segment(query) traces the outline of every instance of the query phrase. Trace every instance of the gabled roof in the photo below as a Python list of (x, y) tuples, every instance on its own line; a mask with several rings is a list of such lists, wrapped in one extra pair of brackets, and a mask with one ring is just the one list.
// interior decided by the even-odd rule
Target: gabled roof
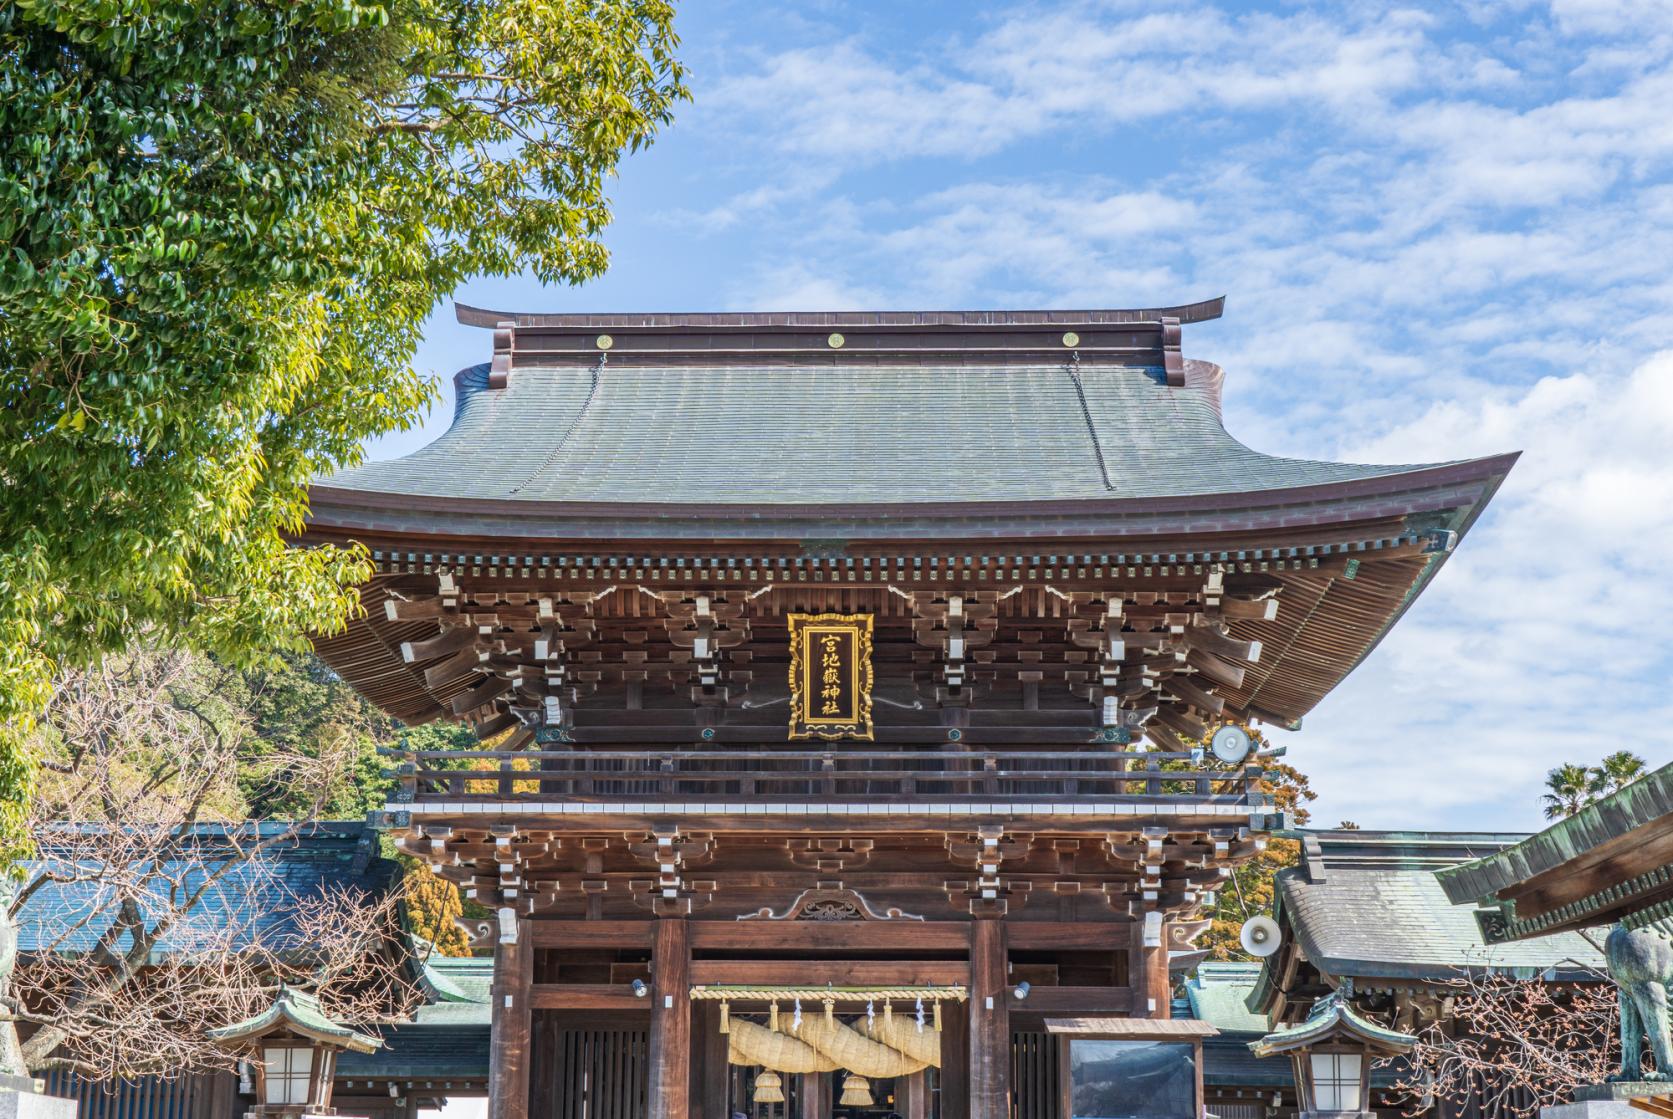
[(315, 994), (281, 985), (272, 1003), (259, 1013), (231, 1025), (205, 1031), (211, 1039), (226, 1043), (253, 1040), (281, 1030), (357, 1052), (371, 1053), (382, 1044), (380, 1039), (363, 1034), (332, 1020), (323, 1010)]
[(1278, 954), (1268, 959), (1251, 1005), (1270, 1008), (1276, 973), (1296, 950), (1316, 969), (1333, 978), (1419, 982), (1444, 981), (1475, 969), (1532, 978), (1554, 969), (1559, 976), (1591, 979), (1604, 967), (1600, 952), (1590, 941), (1575, 932), (1523, 943), (1489, 943), (1475, 909), (1452, 905), (1435, 872), (1508, 847), (1523, 837), (1505, 834), (1344, 831), (1302, 831), (1303, 863), (1277, 874), (1275, 915), (1283, 928), (1284, 941)]
[(1673, 873), (1668, 870), (1669, 854), (1673, 852), (1673, 766), (1668, 764), (1552, 826), (1499, 851), (1438, 872), (1447, 897), (1455, 903), (1504, 903), (1506, 935), (1515, 939), (1636, 917), (1651, 919), (1673, 916)]
[(1378, 1055), (1391, 1056), (1408, 1052), (1416, 1043), (1416, 1037), (1383, 1027), (1359, 1015), (1351, 1006), (1351, 984), (1346, 983), (1326, 997), (1315, 1001), (1306, 1020), (1292, 1027), (1275, 1031), (1249, 1044), (1250, 1051), (1258, 1057), (1270, 1057), (1337, 1038), (1347, 1038), (1361, 1043)]
[[(369, 463), (316, 481), (304, 543), (356, 541), (368, 548), (377, 575), (361, 590), (368, 613), (315, 647), (363, 695), (409, 724), (451, 715), (490, 678), (405, 658), (404, 647), (439, 635), (440, 618), (403, 614), (398, 602), (434, 596), (439, 578), (521, 594), (538, 585), (588, 592), (686, 584), (757, 591), (773, 580), (912, 589), (921, 578), (1051, 583), (1121, 576), (1129, 586), (1216, 567), (1271, 581), (1283, 607), (1277, 619), (1245, 618), (1231, 626), (1236, 641), (1257, 641), (1270, 655), (1220, 691), (1227, 715), (1290, 724), (1301, 718), (1371, 650), (1435, 574), (1507, 475), (1516, 455), (1425, 465), (1347, 465), (1267, 455), (1239, 443), (1222, 424), (1220, 368), (1182, 357), (1181, 324), (1216, 318), (1219, 302), (1142, 310), (710, 315), (519, 315), (460, 308), (462, 320), (495, 327), (493, 361), (461, 372), (453, 426), (428, 446), (394, 462)], [(475, 707), (479, 727), (511, 726), (493, 699)]]

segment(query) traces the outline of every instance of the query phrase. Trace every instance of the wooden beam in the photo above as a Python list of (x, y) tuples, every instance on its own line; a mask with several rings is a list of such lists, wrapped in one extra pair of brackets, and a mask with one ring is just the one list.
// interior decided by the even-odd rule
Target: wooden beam
[(523, 924), (523, 935), (531, 938), (533, 945), (539, 948), (646, 948), (652, 946), (656, 924), (653, 920), (631, 921), (627, 920), (569, 921), (543, 920), (536, 918)]
[(829, 1113), (821, 1108), (821, 1081), (823, 1077), (821, 1073), (801, 1073), (798, 1087), (799, 1109), (799, 1119), (827, 1119)]
[(530, 987), (529, 1000), (533, 1009), (552, 1010), (623, 1010), (638, 1011), (647, 1009), (649, 999), (635, 996), (630, 984), (541, 984)]
[(746, 921), (693, 921), (690, 930), (690, 944), (693, 949), (775, 949), (787, 951), (966, 950), (970, 943), (971, 923), (896, 920), (865, 922), (797, 922), (762, 919)]
[(1100, 1014), (1119, 1014), (1131, 1012), (1135, 1003), (1132, 989), (1121, 987), (1033, 986), (1025, 1001), (1014, 1001), (1013, 1011)]
[(971, 983), (969, 1042), (969, 1119), (1010, 1119), (1011, 1044), (1009, 1018), (1010, 999), (1007, 987), (1005, 924), (997, 919), (980, 919), (973, 922), (970, 951)]
[(842, 986), (881, 985), (895, 986), (966, 985), (971, 981), (969, 964), (961, 961), (881, 961), (859, 960), (848, 961), (808, 960), (699, 960), (690, 965), (691, 984), (832, 985)]
[(495, 949), (494, 975), (491, 987), (491, 1023), (489, 1089), (489, 1119), (527, 1119), (530, 1081), (531, 1002), (529, 995), (532, 984), (534, 949), (525, 936), (514, 943), (499, 943)]
[(687, 919), (683, 918), (661, 918), (656, 921), (652, 963), (651, 1023), (649, 1037), (648, 1119), (690, 1119), (691, 1009), (688, 974), (690, 955)]
[(1171, 982), (1168, 970), (1166, 926), (1162, 928), (1162, 946), (1146, 947), (1144, 943), (1144, 921), (1133, 922), (1129, 967), (1132, 996), (1131, 1015), (1137, 1018), (1171, 1018)]
[(969, 1119), (970, 1079), (968, 1074), (970, 1011), (968, 1002), (943, 1004), (943, 1032), (941, 1038), (942, 1065), (938, 1077), (940, 1092), (940, 1114), (943, 1119)]
[(1063, 949), (1079, 950), (1122, 949), (1126, 947), (1131, 935), (1129, 921), (1113, 921), (1093, 923), (1087, 922), (1062, 924), (1023, 922), (1008, 922), (1006, 937), (1009, 949), (1024, 951)]

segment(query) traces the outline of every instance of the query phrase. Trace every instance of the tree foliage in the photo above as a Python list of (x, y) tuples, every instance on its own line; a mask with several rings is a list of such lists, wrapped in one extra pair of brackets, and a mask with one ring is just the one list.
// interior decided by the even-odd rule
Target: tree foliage
[[(366, 742), (319, 721), (313, 736), (303, 727), (264, 743), (244, 678), (233, 669), (191, 653), (136, 651), (63, 676), (31, 745), (42, 766), (30, 824), (38, 852), (11, 910), (24, 916), (34, 947), (16, 972), (15, 999), (21, 1020), (35, 1027), (22, 1050), (32, 1070), (66, 1065), (98, 1078), (174, 1073), (230, 1063), (204, 1032), (262, 1008), (281, 981), (306, 983), (344, 1021), (366, 1024), (398, 1011), (412, 994), (397, 943), (399, 893), (350, 885), (304, 889), (279, 876), (276, 855), (310, 833), (356, 785)], [(284, 805), (284, 816), (263, 814), (254, 804)]]
[(50, 696), (54, 672), (124, 648), (138, 633), (247, 660), (343, 625), (369, 568), (358, 548), (288, 548), (304, 521), (309, 478), (356, 461), (365, 437), (414, 423), (434, 392), (409, 366), (423, 319), (464, 277), (530, 268), (544, 281), (583, 282), (606, 265), (599, 234), (611, 216), (603, 185), (623, 154), (649, 143), (685, 93), (668, 0), (19, 0), (0, 6), (0, 836), (18, 839), (30, 773), (24, 743)]
[[(1213, 905), (1204, 914), (1212, 923), (1196, 940), (1197, 947), (1209, 950), (1211, 960), (1249, 960), (1240, 944), (1241, 925), (1256, 915), (1272, 916), (1275, 895), (1274, 875), (1280, 870), (1296, 865), (1301, 854), (1299, 841), (1273, 836), (1253, 859), (1233, 869), (1229, 879), (1219, 888)], [(1274, 806), (1285, 811), (1292, 826), (1303, 826), (1311, 819), (1307, 804), (1317, 798), (1306, 775), (1290, 765), (1275, 761), (1263, 762), (1262, 791), (1273, 798)], [(1261, 749), (1267, 745), (1264, 736), (1253, 727), (1247, 728)]]
[(1574, 815), (1589, 805), (1624, 788), (1649, 772), (1646, 761), (1628, 750), (1620, 750), (1607, 756), (1596, 766), (1588, 767), (1573, 763), (1566, 763), (1548, 771), (1542, 803), (1546, 819), (1563, 819)]

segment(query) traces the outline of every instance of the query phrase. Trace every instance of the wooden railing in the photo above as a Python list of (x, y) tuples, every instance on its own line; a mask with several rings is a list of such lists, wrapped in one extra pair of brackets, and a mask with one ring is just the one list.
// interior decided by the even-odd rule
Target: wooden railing
[(995, 798), (1017, 800), (1193, 798), (1245, 802), (1254, 795), (1261, 769), (1206, 770), (1188, 753), (1147, 753), (1105, 750), (881, 750), (838, 748), (822, 750), (599, 750), (578, 748), (558, 751), (387, 751), (400, 760), (395, 770), (404, 801), (557, 800), (591, 802), (746, 799), (780, 802), (879, 799), (948, 803)]

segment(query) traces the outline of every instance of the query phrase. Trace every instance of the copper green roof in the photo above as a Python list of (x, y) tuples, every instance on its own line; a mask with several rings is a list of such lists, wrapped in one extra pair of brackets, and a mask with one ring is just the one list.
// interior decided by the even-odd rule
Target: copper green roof
[(1306, 1020), (1294, 1026), (1273, 1032), (1258, 1040), (1249, 1043), (1250, 1050), (1258, 1057), (1269, 1057), (1337, 1038), (1356, 1040), (1380, 1055), (1395, 1055), (1407, 1052), (1416, 1044), (1416, 1037), (1383, 1027), (1361, 1016), (1351, 1006), (1352, 983), (1346, 983), (1314, 1003)]
[(1422, 467), (1348, 465), (1262, 455), (1231, 438), (1220, 421), (1218, 381), (1205, 372), (1174, 389), (1153, 368), (1089, 367), (1074, 375), (1067, 360), (1025, 367), (738, 368), (722, 364), (692, 368), (555, 368), (523, 370), (502, 389), (489, 389), (489, 367), (475, 366), (458, 375), (455, 421), (437, 441), (399, 460), (371, 463), (321, 481), (329, 489), (535, 503), (678, 503), (764, 505), (1093, 500), (1222, 494), (1312, 486), (1402, 473)]
[[(799, 509), (889, 509), (895, 517), (970, 506), (1091, 503), (1095, 507), (1264, 493), (1314, 519), (1335, 487), (1363, 485), (1382, 497), (1380, 515), (1459, 509), (1457, 532), (1507, 471), (1514, 456), (1438, 465), (1352, 465), (1266, 455), (1236, 441), (1221, 423), (1221, 369), (1180, 357), (1179, 323), (1218, 317), (1220, 302), (1140, 311), (948, 312), (739, 315), (515, 315), (461, 308), (462, 320), (502, 324), (493, 361), (458, 374), (453, 424), (431, 444), (396, 461), (370, 463), (317, 480), (313, 493), (316, 524), (494, 536), (575, 535), (575, 519), (609, 510), (617, 533), (637, 514), (657, 518), (677, 509), (751, 509), (781, 517)], [(1433, 490), (1439, 504), (1389, 500), (1387, 494)], [(711, 535), (747, 534), (748, 519)], [(843, 534), (865, 536), (863, 516)]]
[(420, 980), (430, 998), (414, 1010), (411, 1022), (377, 1027), (384, 1046), (375, 1053), (344, 1053), (337, 1059), (338, 1078), (376, 1080), (391, 1079), (478, 1080), (488, 1076), (493, 959), (486, 957), (447, 957), (431, 954), (421, 963)]
[(1259, 979), (1261, 964), (1254, 962), (1228, 961), (1206, 961), (1198, 965), (1195, 975), (1185, 981), (1185, 991), (1191, 1017), (1212, 1023), (1222, 1032), (1265, 1033), (1268, 1024), (1265, 1016), (1248, 1009), (1247, 1000)]
[(1518, 916), (1513, 902), (1505, 901), (1505, 932), (1509, 937), (1544, 936), (1548, 931), (1641, 916), (1651, 919), (1670, 916), (1673, 912), (1647, 912), (1652, 906), (1670, 910), (1667, 899), (1673, 896), (1673, 873), (1664, 865), (1653, 866), (1632, 881), (1617, 881), (1595, 868), (1570, 873), (1573, 864), (1594, 855), (1609, 855), (1605, 848), (1622, 849), (1640, 844), (1645, 836), (1633, 834), (1660, 823), (1663, 836), (1673, 825), (1673, 764), (1652, 772), (1548, 828), (1499, 851), (1440, 872), (1438, 876), (1451, 902), (1485, 904), (1538, 877), (1571, 874), (1574, 898), (1531, 921)]
[(272, 1003), (259, 1013), (232, 1025), (206, 1031), (208, 1038), (229, 1043), (254, 1039), (281, 1028), (321, 1042), (368, 1054), (382, 1045), (381, 1040), (361, 1033), (337, 1023), (324, 1013), (317, 996), (282, 984)]

